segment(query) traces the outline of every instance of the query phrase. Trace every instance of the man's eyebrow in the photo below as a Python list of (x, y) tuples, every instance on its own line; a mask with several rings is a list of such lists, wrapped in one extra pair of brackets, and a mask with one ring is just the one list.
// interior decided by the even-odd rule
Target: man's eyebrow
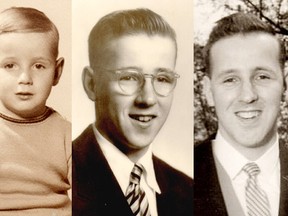
[(240, 72), (236, 69), (227, 69), (229, 70), (224, 70), (220, 71), (219, 75), (220, 77), (232, 74), (236, 74)]
[(265, 67), (257, 67), (253, 70), (256, 71), (264, 71), (268, 72), (275, 73), (275, 70), (271, 69), (273, 68)]
[(158, 72), (162, 71), (163, 72), (169, 72), (173, 73), (176, 72), (172, 69), (163, 67), (158, 67), (160, 68), (156, 68), (155, 71)]
[[(121, 67), (114, 70), (120, 70), (118, 71), (125, 70), (135, 70), (141, 72), (145, 71), (143, 69), (143, 68), (136, 66), (129, 66), (125, 67)], [(158, 67), (160, 68), (156, 68), (151, 72), (155, 73), (160, 72), (167, 72), (174, 73), (176, 72), (172, 69), (163, 67)]]
[(220, 80), (227, 77), (228, 76), (232, 75), (236, 75), (240, 73), (239, 72), (237, 69), (223, 69), (225, 70), (221, 70), (218, 75), (212, 72), (211, 74), (211, 78), (215, 79), (216, 80)]
[(142, 71), (143, 69), (137, 66), (128, 66), (124, 67), (117, 68), (114, 70), (133, 70)]

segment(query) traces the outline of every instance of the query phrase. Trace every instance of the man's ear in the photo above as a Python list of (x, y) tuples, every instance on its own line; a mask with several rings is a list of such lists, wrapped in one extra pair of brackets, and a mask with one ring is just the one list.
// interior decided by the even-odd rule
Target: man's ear
[(285, 99), (288, 103), (288, 69), (286, 69), (288, 68), (284, 69), (284, 79), (285, 85), (284, 83), (285, 89), (284, 87), (285, 95)]
[(56, 61), (55, 73), (54, 71), (54, 73), (53, 86), (57, 85), (59, 81), (62, 74), (63, 69), (64, 65), (64, 58), (62, 57), (60, 58)]
[(96, 85), (94, 77), (95, 76), (94, 73), (93, 69), (89, 66), (87, 66), (83, 69), (82, 76), (82, 83), (86, 93), (90, 100), (95, 101), (96, 101)]
[(208, 103), (209, 106), (214, 106), (214, 100), (213, 95), (211, 89), (211, 81), (209, 77), (208, 76), (204, 76), (203, 81), (203, 88), (204, 94)]

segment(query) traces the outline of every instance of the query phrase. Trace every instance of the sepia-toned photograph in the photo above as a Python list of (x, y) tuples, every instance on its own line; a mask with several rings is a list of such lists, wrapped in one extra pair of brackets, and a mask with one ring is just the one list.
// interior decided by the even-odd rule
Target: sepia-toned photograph
[(72, 9), (73, 79), (72, 119), (73, 129), (73, 184), (72, 195), (73, 215), (192, 215), (193, 211), (192, 184), (193, 116), (192, 55), (192, 43), (193, 23), (192, 2), (187, 0), (182, 2), (170, 1), (166, 2), (144, 1), (121, 1), (112, 0), (104, 2), (88, 1), (73, 1)]
[(0, 140), (0, 215), (11, 216), (19, 215), (72, 216), (71, 201), (72, 170), (71, 111), (71, 6), (70, 1), (38, 1), (34, 0), (22, 1), (8, 0), (10, 1), (1, 1), (0, 11)]

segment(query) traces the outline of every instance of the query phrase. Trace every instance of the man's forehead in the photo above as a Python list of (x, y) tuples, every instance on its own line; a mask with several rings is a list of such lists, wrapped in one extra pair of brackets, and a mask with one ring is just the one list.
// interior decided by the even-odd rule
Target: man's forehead
[(96, 62), (93, 62), (98, 66), (104, 65), (104, 66), (117, 59), (128, 58), (133, 59), (133, 54), (139, 58), (142, 54), (143, 61), (149, 61), (151, 57), (152, 57), (162, 50), (162, 52), (169, 56), (173, 56), (173, 61), (175, 64), (177, 52), (176, 45), (172, 38), (158, 34), (152, 35), (142, 33), (140, 34), (124, 35), (120, 37), (112, 38), (101, 44), (95, 51), (95, 58)]
[[(140, 45), (142, 44), (144, 40), (148, 38), (152, 40), (156, 38), (160, 40), (157, 41), (166, 41), (168, 40), (174, 43), (174, 40), (170, 37), (165, 35), (159, 34), (152, 34), (152, 35), (145, 33), (141, 33), (141, 32), (139, 33), (129, 34), (125, 34), (120, 36), (112, 37), (105, 39), (106, 40), (102, 42), (102, 48), (106, 49), (107, 48), (112, 46), (110, 45), (113, 45), (125, 40), (133, 39), (138, 42), (140, 42), (142, 43), (138, 45)], [(155, 45), (162, 45), (159, 43), (155, 43)]]
[(257, 38), (257, 40), (268, 40), (273, 41), (273, 40), (280, 45), (279, 42), (278, 38), (276, 36), (266, 32), (262, 31), (253, 31), (249, 32), (237, 33), (229, 35), (228, 35), (224, 37), (220, 38), (211, 45), (211, 50), (220, 43), (224, 41), (233, 40), (240, 40), (244, 41), (248, 39), (253, 39)]
[[(218, 57), (218, 53), (216, 53), (220, 50), (218, 49), (223, 50), (224, 47), (226, 51), (225, 53), (229, 53), (234, 54), (233, 55), (237, 53), (237, 50), (234, 50), (230, 47), (233, 46), (233, 48), (237, 48), (242, 51), (243, 46), (247, 46), (247, 44), (255, 45), (260, 44), (264, 49), (264, 47), (268, 48), (265, 50), (271, 49), (269, 50), (273, 50), (277, 51), (272, 53), (276, 53), (278, 59), (280, 55), (280, 43), (276, 36), (273, 35), (265, 32), (251, 32), (247, 33), (239, 33), (229, 36), (224, 37), (217, 41), (211, 46), (209, 56), (211, 64), (213, 63), (213, 59)], [(246, 51), (252, 53), (256, 51), (251, 46), (251, 49), (247, 49)], [(228, 45), (231, 49), (227, 49)]]

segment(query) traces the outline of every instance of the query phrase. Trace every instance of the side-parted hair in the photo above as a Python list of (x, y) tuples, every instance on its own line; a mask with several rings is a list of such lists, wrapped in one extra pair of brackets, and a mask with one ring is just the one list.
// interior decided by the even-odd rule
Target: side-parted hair
[(90, 64), (94, 65), (98, 65), (98, 63), (101, 63), (101, 53), (107, 42), (125, 35), (132, 35), (139, 34), (143, 33), (149, 36), (159, 35), (167, 37), (170, 37), (175, 44), (176, 52), (177, 56), (177, 49), (176, 34), (174, 30), (161, 16), (154, 12), (148, 9), (140, 8), (141, 9), (123, 10), (115, 11), (101, 18), (92, 29), (90, 33), (88, 42), (89, 48), (89, 58)]
[[(210, 34), (208, 41), (204, 49), (204, 59), (206, 71), (209, 76), (211, 75), (210, 72), (211, 68), (210, 61), (210, 54), (211, 48), (215, 43), (221, 39), (231, 36), (239, 34), (245, 35), (251, 33), (266, 33), (274, 36), (276, 35), (274, 31), (270, 25), (264, 22), (256, 16), (252, 14), (248, 14), (240, 12), (225, 17), (217, 21), (217, 25), (215, 26)], [(285, 63), (286, 59), (286, 52), (285, 47), (282, 41), (277, 38), (279, 42), (280, 51), (279, 56), (279, 62), (282, 70), (284, 70)]]
[(58, 31), (56, 27), (50, 19), (42, 12), (38, 10), (33, 8), (17, 7), (13, 7), (0, 12), (0, 34), (15, 33), (29, 33), (33, 32), (40, 33), (47, 33), (52, 39), (52, 50), (53, 54), (57, 59), (58, 53), (59, 35)]

